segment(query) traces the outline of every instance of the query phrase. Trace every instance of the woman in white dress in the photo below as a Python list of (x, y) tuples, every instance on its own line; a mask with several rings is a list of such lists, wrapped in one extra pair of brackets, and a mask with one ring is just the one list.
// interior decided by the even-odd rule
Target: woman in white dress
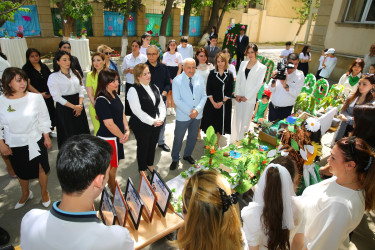
[(350, 137), (339, 140), (331, 151), (331, 155), (328, 160), (330, 171), (334, 176), (317, 184), (307, 187), (304, 191), (301, 197), (304, 205), (305, 225), (305, 246), (308, 249), (349, 249), (349, 235), (359, 224), (366, 209), (368, 211), (375, 209), (375, 167), (374, 154), (364, 140), (354, 137)]
[[(196, 67), (196, 74), (200, 76), (201, 76), (204, 81), (205, 86), (207, 86), (207, 82), (208, 76), (211, 70), (215, 69), (214, 68), (213, 64), (209, 63), (208, 58), (208, 52), (202, 47), (197, 50), (195, 55)], [(199, 127), (197, 138), (198, 141), (201, 141), (201, 133), (200, 135), (201, 130)]]
[(243, 221), (243, 227), (250, 250), (275, 249), (285, 250), (288, 249), (303, 249), (304, 229), (303, 208), (296, 196), (295, 191), (298, 185), (298, 178), (297, 167), (295, 161), (288, 157), (280, 156), (271, 162), (264, 171), (261, 176), (256, 188), (253, 201), (247, 206), (242, 209), (241, 214)]
[(2, 77), (2, 81), (4, 88), (4, 95), (0, 95), (0, 148), (1, 154), (9, 156), (10, 161), (17, 176), (22, 190), (22, 197), (16, 205), (14, 209), (18, 209), (24, 206), (28, 200), (33, 198), (33, 194), (29, 189), (29, 180), (38, 178), (41, 187), (42, 203), (43, 207), (48, 207), (51, 202), (47, 189), (47, 174), (50, 169), (48, 158), (47, 149), (51, 148), (52, 144), (49, 136), (51, 124), (47, 107), (41, 94), (32, 93), (27, 91), (28, 76), (23, 70), (13, 67), (5, 69)]
[(235, 108), (232, 121), (232, 127), (231, 142), (235, 142), (236, 140), (240, 140), (244, 138), (244, 133), (248, 131), (253, 113), (256, 102), (256, 98), (259, 90), (263, 83), (265, 75), (267, 69), (266, 66), (259, 62), (257, 59), (258, 48), (256, 44), (251, 43), (246, 47), (245, 53), (248, 57), (250, 61), (242, 61), (239, 70), (237, 74), (237, 79), (236, 83), (234, 96), (236, 101)]

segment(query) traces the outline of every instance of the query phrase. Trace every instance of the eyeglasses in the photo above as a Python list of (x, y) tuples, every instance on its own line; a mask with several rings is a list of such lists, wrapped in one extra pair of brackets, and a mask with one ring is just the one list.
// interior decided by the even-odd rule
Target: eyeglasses
[(153, 56), (157, 55), (157, 53), (147, 53), (147, 55)]
[(111, 52), (104, 52), (105, 55), (111, 55), (113, 53)]

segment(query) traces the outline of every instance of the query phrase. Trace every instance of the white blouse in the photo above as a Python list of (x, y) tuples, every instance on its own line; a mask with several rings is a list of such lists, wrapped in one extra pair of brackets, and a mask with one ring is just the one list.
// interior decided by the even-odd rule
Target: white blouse
[[(127, 96), (130, 107), (134, 115), (136, 115), (140, 120), (142, 122), (151, 126), (153, 125), (153, 124), (156, 120), (160, 120), (164, 121), (164, 120), (166, 116), (166, 110), (165, 105), (161, 96), (160, 97), (160, 101), (158, 106), (159, 112), (159, 117), (158, 115), (154, 118), (153, 118), (147, 114), (147, 113), (142, 110), (138, 95), (134, 87), (130, 88), (128, 93)], [(147, 85), (141, 84), (141, 85), (146, 91), (149, 95), (155, 105), (156, 100), (155, 96), (149, 84)]]
[(79, 94), (79, 97), (83, 98), (85, 93), (85, 89), (83, 85), (81, 85), (79, 80), (75, 74), (73, 73), (71, 69), (69, 69), (69, 74), (70, 72), (71, 77), (70, 79), (65, 76), (65, 75), (61, 73), (61, 71), (53, 73), (49, 76), (47, 84), (51, 95), (52, 96), (54, 101), (59, 103), (64, 106), (67, 102), (67, 100), (62, 96), (68, 95)]
[[(121, 71), (124, 72), (125, 69), (134, 69), (135, 66), (141, 63), (145, 63), (147, 61), (147, 57), (143, 54), (141, 53), (136, 57), (133, 56), (133, 53), (131, 53), (125, 56), (121, 67)], [(134, 84), (134, 75), (130, 73), (127, 73), (125, 77), (126, 77), (126, 83)]]
[[(350, 85), (349, 80), (349, 76), (345, 74), (343, 74), (339, 80), (338, 85), (344, 85), (345, 89), (344, 88), (344, 93), (348, 96), (356, 91), (358, 87), (358, 83), (353, 86)], [(358, 76), (360, 79), (362, 74), (360, 72), (358, 75)], [(350, 75), (352, 75), (351, 73)]]
[(301, 52), (299, 55), (299, 59), (302, 59), (307, 60), (311, 58), (310, 52), (309, 54), (308, 52), (306, 56)]
[(42, 133), (46, 134), (50, 132), (51, 123), (47, 107), (41, 94), (32, 93), (28, 92), (24, 97), (16, 99), (10, 99), (4, 96), (5, 95), (0, 96), (0, 139), (4, 139), (6, 144), (10, 147), (20, 147), (28, 145), (29, 147), (29, 160), (30, 160), (40, 155), (39, 151), (40, 149), (37, 143), (42, 138)]
[(168, 66), (175, 67), (182, 63), (182, 57), (180, 53), (178, 52), (173, 53), (175, 54), (170, 54), (169, 52), (165, 52), (163, 55), (163, 58), (162, 63), (166, 64)]
[(196, 73), (197, 75), (201, 76), (201, 77), (204, 81), (205, 86), (207, 86), (207, 82), (208, 76), (210, 72), (210, 71), (214, 69), (214, 66), (211, 64), (201, 64), (197, 66)]

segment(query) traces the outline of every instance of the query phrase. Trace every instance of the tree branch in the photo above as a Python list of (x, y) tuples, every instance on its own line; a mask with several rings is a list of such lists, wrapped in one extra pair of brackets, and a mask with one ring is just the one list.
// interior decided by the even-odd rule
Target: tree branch
[(17, 10), (17, 9), (21, 8), (21, 6), (28, 0), (23, 0), (23, 2), (21, 2), (19, 6), (13, 8), (2, 13), (0, 14), (5, 15), (7, 14)]

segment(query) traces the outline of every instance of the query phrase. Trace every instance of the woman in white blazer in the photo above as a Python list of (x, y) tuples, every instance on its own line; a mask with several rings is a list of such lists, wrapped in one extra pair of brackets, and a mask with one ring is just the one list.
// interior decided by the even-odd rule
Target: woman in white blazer
[(257, 94), (263, 83), (266, 71), (266, 66), (262, 64), (257, 60), (258, 48), (256, 44), (250, 43), (245, 50), (245, 54), (249, 57), (249, 61), (243, 61), (240, 66), (239, 70), (237, 74), (237, 80), (235, 88), (235, 110), (233, 116), (232, 122), (232, 126), (231, 143), (244, 138), (244, 133), (248, 131), (256, 102), (256, 98)]

